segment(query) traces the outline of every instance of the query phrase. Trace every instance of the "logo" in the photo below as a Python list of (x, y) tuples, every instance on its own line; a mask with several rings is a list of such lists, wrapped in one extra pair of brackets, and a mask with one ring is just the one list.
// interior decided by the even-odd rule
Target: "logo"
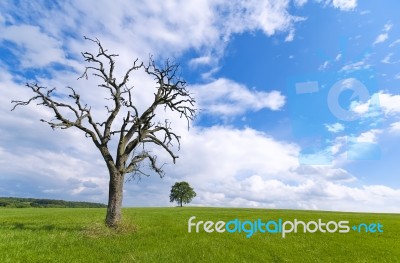
[(370, 223), (368, 224), (364, 223), (353, 225), (351, 227), (349, 220), (333, 221), (323, 221), (321, 218), (316, 221), (304, 221), (296, 219), (292, 221), (288, 220), (284, 221), (281, 218), (277, 220), (270, 220), (266, 221), (261, 219), (253, 220), (246, 220), (242, 221), (236, 218), (226, 222), (224, 221), (202, 221), (202, 220), (195, 222), (196, 216), (191, 216), (188, 221), (188, 232), (191, 233), (193, 232), (198, 233), (202, 231), (209, 233), (217, 232), (218, 233), (244, 233), (248, 239), (256, 233), (269, 234), (279, 234), (284, 238), (291, 233), (314, 233), (318, 232), (325, 233), (348, 233), (352, 230), (356, 232), (375, 233), (383, 233), (383, 225), (379, 223)]
[[(380, 149), (376, 142), (368, 140), (367, 136), (361, 136), (369, 132), (378, 131), (379, 119), (381, 112), (379, 105), (379, 91), (377, 85), (376, 75), (373, 69), (366, 61), (370, 53), (366, 52), (351, 60), (345, 56), (346, 52), (345, 46), (335, 58), (327, 59), (319, 70), (315, 73), (293, 76), (287, 79), (287, 89), (291, 122), (293, 135), (300, 146), (302, 150), (299, 157), (300, 164), (313, 165), (330, 165), (337, 154), (345, 153), (348, 160), (380, 160)], [(341, 65), (336, 67), (327, 65)]]

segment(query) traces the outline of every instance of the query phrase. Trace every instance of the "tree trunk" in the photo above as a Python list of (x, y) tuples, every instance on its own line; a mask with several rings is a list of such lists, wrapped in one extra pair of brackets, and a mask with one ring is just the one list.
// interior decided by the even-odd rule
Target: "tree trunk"
[(120, 223), (121, 219), (121, 210), (122, 206), (123, 192), (124, 176), (117, 172), (110, 172), (109, 190), (109, 194), (107, 212), (106, 218), (105, 222), (108, 227), (116, 227)]
[(182, 197), (180, 200), (180, 207), (182, 207)]

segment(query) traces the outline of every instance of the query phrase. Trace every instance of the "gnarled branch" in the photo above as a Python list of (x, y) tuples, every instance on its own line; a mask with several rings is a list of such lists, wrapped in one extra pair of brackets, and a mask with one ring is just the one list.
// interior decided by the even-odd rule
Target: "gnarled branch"
[[(174, 133), (168, 120), (163, 123), (155, 121), (156, 111), (159, 107), (164, 107), (164, 110), (175, 112), (186, 119), (188, 123), (194, 119), (196, 112), (194, 108), (195, 100), (187, 89), (186, 82), (178, 76), (179, 66), (167, 60), (163, 67), (158, 67), (151, 56), (147, 65), (135, 59), (130, 67), (121, 78), (116, 78), (115, 67), (116, 63), (115, 58), (119, 55), (110, 53), (102, 45), (99, 40), (85, 37), (85, 39), (94, 43), (98, 49), (97, 53), (82, 52), (83, 59), (88, 63), (83, 73), (78, 79), (89, 77), (89, 73), (101, 80), (97, 87), (106, 89), (110, 96), (104, 99), (113, 101), (111, 105), (105, 105), (108, 114), (104, 120), (96, 121), (92, 114), (91, 107), (81, 101), (81, 97), (74, 88), (68, 87), (70, 93), (66, 98), (72, 99), (73, 103), (67, 103), (65, 99), (57, 96), (55, 88), (51, 89), (40, 86), (36, 83), (29, 83), (25, 85), (33, 91), (34, 96), (25, 101), (13, 100), (14, 105), (12, 109), (35, 102), (51, 110), (56, 117), (52, 120), (40, 120), (53, 128), (67, 129), (75, 127), (83, 131), (86, 136), (91, 138), (100, 151), (110, 170), (117, 171), (122, 175), (139, 171), (138, 164), (147, 159), (150, 163), (150, 168), (162, 176), (164, 172), (157, 163), (157, 157), (150, 154), (145, 146), (150, 144), (159, 146), (170, 155), (174, 163), (178, 157), (173, 151), (173, 142), (177, 142), (178, 150), (180, 146), (180, 137)], [(153, 77), (156, 84), (156, 90), (153, 101), (143, 112), (139, 112), (137, 103), (135, 105), (133, 87), (128, 87), (127, 84), (133, 72), (142, 69), (148, 74)], [(108, 143), (114, 135), (118, 135), (118, 143), (115, 159), (111, 155)], [(115, 121), (118, 117), (123, 123), (115, 129)], [(134, 154), (139, 146), (144, 147), (140, 154)], [(129, 161), (129, 156), (133, 156)]]

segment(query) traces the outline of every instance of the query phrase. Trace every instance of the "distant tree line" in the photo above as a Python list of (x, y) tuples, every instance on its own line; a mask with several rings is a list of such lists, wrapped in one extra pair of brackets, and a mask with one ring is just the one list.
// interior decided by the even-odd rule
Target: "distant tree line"
[(46, 199), (25, 198), (9, 197), (0, 197), (0, 207), (15, 208), (27, 208), (31, 207), (42, 208), (103, 208), (107, 207), (105, 204), (88, 202), (76, 202), (60, 200)]

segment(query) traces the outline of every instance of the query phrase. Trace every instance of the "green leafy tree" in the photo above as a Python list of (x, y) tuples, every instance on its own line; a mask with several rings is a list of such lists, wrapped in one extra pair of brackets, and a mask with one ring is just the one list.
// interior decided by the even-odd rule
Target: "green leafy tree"
[(170, 202), (172, 202), (177, 201), (181, 208), (183, 203), (187, 204), (191, 202), (192, 200), (196, 195), (195, 190), (191, 187), (190, 187), (189, 183), (188, 183), (184, 181), (180, 182), (177, 182), (172, 186), (170, 196)]

